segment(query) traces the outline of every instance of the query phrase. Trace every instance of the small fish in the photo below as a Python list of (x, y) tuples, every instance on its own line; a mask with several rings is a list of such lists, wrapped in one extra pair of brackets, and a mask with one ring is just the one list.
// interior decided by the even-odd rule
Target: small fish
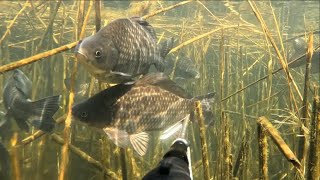
[(3, 180), (10, 180), (11, 178), (11, 165), (9, 153), (3, 144), (0, 141), (0, 179)]
[(32, 83), (29, 79), (21, 70), (15, 69), (13, 72), (12, 76), (9, 77), (4, 87), (3, 96), (3, 100), (6, 111), (7, 109), (6, 117), (9, 118), (11, 117), (15, 119), (18, 126), (22, 129), (28, 131), (29, 129), (28, 122), (35, 126), (42, 131), (49, 132), (53, 129), (55, 122), (52, 117), (59, 108), (60, 96), (52, 96), (41, 99), (42, 100), (32, 101), (30, 100), (32, 91)]
[(79, 43), (75, 49), (76, 56), (89, 72), (98, 79), (110, 83), (119, 83), (131, 81), (131, 80), (139, 75), (147, 73), (151, 65), (154, 65), (158, 71), (163, 72), (164, 68), (164, 59), (165, 57), (172, 47), (173, 40), (169, 39), (165, 47), (158, 46), (156, 42), (157, 41), (156, 34), (152, 26), (146, 21), (139, 17), (132, 17), (130, 18), (123, 18), (117, 19), (111, 22), (94, 35), (83, 39)]
[(76, 105), (72, 108), (72, 112), (74, 119), (78, 120), (96, 128), (103, 130), (108, 136), (117, 146), (122, 147), (132, 146), (137, 153), (141, 156), (145, 154), (148, 146), (149, 136), (148, 131), (155, 131), (164, 130), (160, 138), (163, 139), (181, 130), (183, 123), (186, 118), (193, 117), (194, 103), (198, 99), (205, 104), (214, 97), (215, 93), (210, 93), (204, 96), (192, 98), (186, 94), (184, 90), (172, 81), (163, 73), (151, 73), (144, 76), (140, 79), (134, 82), (123, 83), (113, 86), (98, 93), (86, 100)]
[[(290, 56), (289, 61), (289, 63), (294, 60), (300, 57), (305, 54), (306, 54), (307, 50), (307, 44), (305, 40), (300, 37), (295, 39), (294, 39), (293, 43), (294, 53)], [(314, 51), (311, 61), (311, 72), (312, 74), (319, 73), (320, 71), (320, 50), (316, 50), (318, 51)], [(306, 60), (307, 56), (305, 55), (304, 57), (293, 63), (289, 64), (290, 69), (291, 68), (295, 68), (300, 67), (305, 68), (307, 60), (306, 62)]]

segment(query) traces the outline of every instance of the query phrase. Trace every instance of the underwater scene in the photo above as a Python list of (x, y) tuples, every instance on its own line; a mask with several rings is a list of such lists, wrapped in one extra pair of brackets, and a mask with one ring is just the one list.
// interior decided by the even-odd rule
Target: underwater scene
[(214, 1), (174, 1), (52, 0), (23, 0), (18, 1), (0, 1), (0, 180), (136, 180), (140, 179), (147, 180), (228, 180), (235, 179), (246, 180), (257, 179), (288, 180), (297, 179), (320, 180), (320, 1)]

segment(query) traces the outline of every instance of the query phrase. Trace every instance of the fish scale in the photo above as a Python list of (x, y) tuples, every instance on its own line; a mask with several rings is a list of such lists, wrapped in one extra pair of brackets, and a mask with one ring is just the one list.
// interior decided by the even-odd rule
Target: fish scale
[[(152, 124), (157, 124), (159, 129), (161, 129), (165, 126), (173, 125), (176, 121), (176, 119), (182, 119), (189, 113), (192, 106), (192, 101), (180, 97), (160, 88), (152, 86), (148, 86), (140, 87), (141, 86), (134, 88), (128, 93), (119, 99), (115, 105), (118, 109), (116, 114), (114, 118), (115, 122), (115, 126), (120, 129), (124, 129), (128, 131), (132, 130), (132, 127), (128, 127), (126, 121), (138, 121), (139, 127), (139, 131), (147, 131), (151, 130), (154, 125)], [(134, 106), (130, 103), (132, 103), (133, 102), (138, 106)], [(128, 117), (128, 119), (120, 118), (122, 117)], [(132, 111), (128, 111), (129, 108)], [(144, 123), (140, 123), (141, 120)], [(148, 104), (153, 104), (151, 106)]]

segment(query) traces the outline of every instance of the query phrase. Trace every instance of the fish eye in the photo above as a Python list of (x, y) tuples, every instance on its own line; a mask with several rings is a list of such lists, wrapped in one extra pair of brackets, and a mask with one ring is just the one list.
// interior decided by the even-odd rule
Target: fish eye
[(86, 112), (82, 112), (81, 115), (82, 118), (86, 118), (88, 115), (88, 113)]
[(99, 50), (95, 51), (95, 56), (96, 58), (100, 58), (101, 56), (101, 52), (102, 51)]

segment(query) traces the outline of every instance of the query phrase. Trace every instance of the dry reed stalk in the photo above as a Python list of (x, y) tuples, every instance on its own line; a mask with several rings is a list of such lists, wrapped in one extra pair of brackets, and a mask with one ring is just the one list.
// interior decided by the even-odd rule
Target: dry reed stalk
[(75, 31), (76, 29), (76, 38), (77, 36), (80, 40), (82, 38), (79, 38), (81, 33), (81, 30), (83, 26), (84, 17), (85, 3), (86, 1), (85, 0), (81, 0), (80, 2), (79, 0), (79, 4), (77, 12), (77, 19), (76, 23), (77, 23), (76, 27)]
[[(225, 84), (224, 86), (225, 68), (225, 58), (224, 39), (224, 29), (222, 29), (221, 32), (221, 38), (219, 48), (220, 51), (219, 56), (219, 71), (220, 69), (219, 78), (220, 97), (224, 97), (224, 91)], [(222, 178), (225, 176), (223, 168), (224, 170), (224, 167), (225, 169), (223, 159), (224, 161), (224, 156), (223, 158), (224, 153), (223, 146), (224, 148), (223, 139), (223, 138), (219, 139), (219, 141), (220, 144), (218, 150), (219, 155), (218, 158), (218, 168), (220, 171), (219, 175), (221, 176), (218, 178)], [(219, 103), (220, 111), (219, 113), (221, 125), (223, 128), (224, 124), (224, 116), (223, 118), (224, 112), (223, 114), (224, 108), (224, 104), (221, 100)], [(220, 133), (221, 137), (225, 136), (224, 135), (224, 131), (222, 127), (220, 130)]]
[(29, 0), (26, 0), (25, 4), (24, 5), (16, 15), (14, 18), (7, 27), (6, 31), (5, 32), (1, 38), (0, 41), (0, 45), (1, 45), (4, 39), (10, 34), (10, 30), (13, 26), (17, 19), (19, 17), (29, 4)]
[(20, 165), (19, 152), (18, 150), (19, 146), (17, 145), (18, 137), (18, 133), (14, 133), (14, 134), (11, 139), (11, 149), (12, 149), (10, 153), (12, 163), (13, 173), (13, 179), (18, 180), (22, 179), (21, 174)]
[(180, 6), (183, 5), (187, 4), (188, 3), (193, 1), (191, 0), (187, 0), (189, 1), (184, 1), (168, 7), (164, 8), (163, 8), (152, 13), (144, 16), (141, 18), (146, 19), (152, 17), (158, 14), (169, 10)]
[[(74, 100), (74, 91), (75, 79), (77, 72), (77, 68), (78, 64), (77, 60), (75, 60), (70, 82), (70, 91), (69, 98), (68, 111), (67, 116), (65, 121), (64, 136), (64, 144), (61, 150), (61, 163), (59, 176), (59, 180), (64, 180), (66, 175), (67, 167), (69, 163), (69, 148), (68, 144), (70, 144), (71, 128), (70, 129), (72, 117), (72, 108)], [(93, 5), (93, 1), (91, 0), (82, 26), (79, 37), (80, 39), (84, 36), (85, 32), (85, 28), (87, 24), (91, 10)]]
[(233, 176), (238, 178), (241, 179), (241, 173), (239, 173), (239, 176), (237, 176), (238, 172), (242, 170), (244, 170), (244, 165), (246, 162), (248, 154), (247, 149), (249, 148), (249, 144), (248, 140), (249, 136), (249, 132), (247, 129), (245, 133), (243, 136), (241, 146), (240, 146), (236, 161), (234, 167), (233, 172)]
[[(310, 139), (309, 158), (307, 172), (307, 178), (305, 179), (312, 180), (318, 179), (320, 178), (320, 174), (319, 169), (320, 171), (320, 165), (319, 163), (320, 159), (319, 154), (320, 156), (319, 150), (320, 152), (320, 118), (320, 98), (319, 96), (315, 96), (313, 102), (313, 112), (310, 129)], [(316, 92), (316, 87), (315, 90)], [(319, 118), (316, 117), (318, 116)]]
[(223, 136), (223, 146), (224, 164), (224, 170), (223, 175), (225, 180), (231, 180), (232, 178), (232, 168), (231, 151), (230, 134), (229, 120), (227, 116), (223, 113), (222, 112), (223, 122), (223, 126), (222, 130), (224, 131)]
[(96, 0), (94, 1), (95, 11), (95, 20), (96, 32), (98, 32), (101, 28), (101, 0)]
[(236, 28), (238, 28), (238, 25), (234, 25), (230, 26), (226, 26), (215, 29), (208, 32), (195, 37), (186, 41), (171, 49), (169, 53), (167, 54), (170, 54), (177, 51), (183, 47), (189, 45), (189, 44), (199, 40), (212, 34), (223, 29)]
[(196, 110), (196, 111), (198, 122), (199, 129), (200, 135), (201, 148), (202, 156), (202, 160), (204, 171), (204, 180), (209, 180), (210, 178), (209, 168), (209, 164), (208, 147), (206, 141), (206, 137), (205, 133), (206, 131), (204, 123), (204, 116), (203, 118), (201, 103), (198, 101), (197, 100), (195, 104)]
[(124, 148), (120, 148), (120, 162), (121, 166), (122, 180), (127, 180), (128, 178), (128, 173), (126, 163), (126, 155), (125, 150)]
[[(233, 93), (227, 96), (220, 101), (224, 101), (237, 94), (240, 92), (241, 92), (246, 89), (269, 77), (269, 74), (249, 84), (242, 88), (241, 88)], [(306, 54), (299, 56), (298, 58), (294, 60), (287, 64), (289, 65), (296, 62), (304, 57), (305, 57)], [(283, 67), (280, 68), (276, 70), (271, 73), (273, 75), (277, 73), (282, 70), (283, 70)], [(318, 46), (318, 47), (313, 50), (315, 51), (320, 48), (320, 46)]]
[(76, 46), (78, 42), (74, 42), (69, 44), (61, 46), (52, 50), (41, 53), (38, 54), (18, 61), (7, 64), (0, 67), (0, 74), (1, 74), (8, 71), (24, 66), (28, 64), (33, 63), (42, 59), (56, 54), (70, 49)]
[(50, 12), (50, 19), (47, 27), (39, 43), (37, 48), (39, 49), (37, 50), (40, 50), (42, 46), (43, 42), (43, 40), (49, 36), (52, 36), (49, 38), (53, 38), (53, 32), (52, 30), (54, 21), (57, 14), (59, 8), (61, 4), (61, 0), (58, 0), (58, 1), (54, 10), (52, 14)]
[(255, 2), (254, 2), (250, 0), (248, 2), (254, 13), (260, 23), (264, 33), (265, 33), (273, 47), (278, 57), (279, 61), (285, 72), (288, 84), (288, 87), (291, 92), (290, 82), (292, 82), (295, 89), (299, 96), (300, 100), (302, 100), (302, 96), (298, 88), (289, 71), (288, 70), (288, 64), (287, 64), (285, 59), (282, 56), (276, 45), (274, 40), (271, 35), (269, 30), (258, 9), (256, 6)]
[(289, 147), (282, 138), (280, 134), (274, 126), (270, 123), (268, 119), (262, 116), (257, 121), (264, 129), (269, 134), (273, 141), (277, 146), (282, 153), (287, 159), (288, 161), (292, 163), (297, 170), (301, 173), (302, 171), (300, 162), (294, 154)]
[[(86, 161), (90, 164), (91, 164), (105, 173), (108, 177), (108, 178), (116, 180), (120, 178), (114, 173), (114, 172), (107, 168), (102, 165), (101, 163), (90, 156), (77, 147), (76, 147), (73, 145), (68, 143), (68, 144), (70, 151), (77, 155), (81, 158)], [(60, 145), (64, 145), (65, 144), (63, 138), (62, 138), (58, 135), (55, 133), (54, 132), (51, 136), (52, 140)]]
[(312, 32), (309, 34), (308, 51), (305, 75), (304, 89), (303, 100), (302, 109), (301, 122), (302, 126), (300, 129), (300, 134), (303, 134), (303, 138), (302, 136), (299, 141), (298, 152), (298, 157), (302, 165), (303, 171), (305, 168), (305, 163), (307, 155), (307, 150), (308, 146), (307, 141), (307, 135), (305, 131), (303, 130), (303, 126), (308, 128), (309, 127), (308, 112), (308, 95), (310, 84), (310, 75), (311, 61), (313, 53), (313, 36)]
[(267, 180), (269, 179), (268, 174), (268, 146), (266, 134), (264, 129), (263, 129), (262, 125), (258, 123), (258, 137), (259, 155), (259, 179), (262, 180)]

